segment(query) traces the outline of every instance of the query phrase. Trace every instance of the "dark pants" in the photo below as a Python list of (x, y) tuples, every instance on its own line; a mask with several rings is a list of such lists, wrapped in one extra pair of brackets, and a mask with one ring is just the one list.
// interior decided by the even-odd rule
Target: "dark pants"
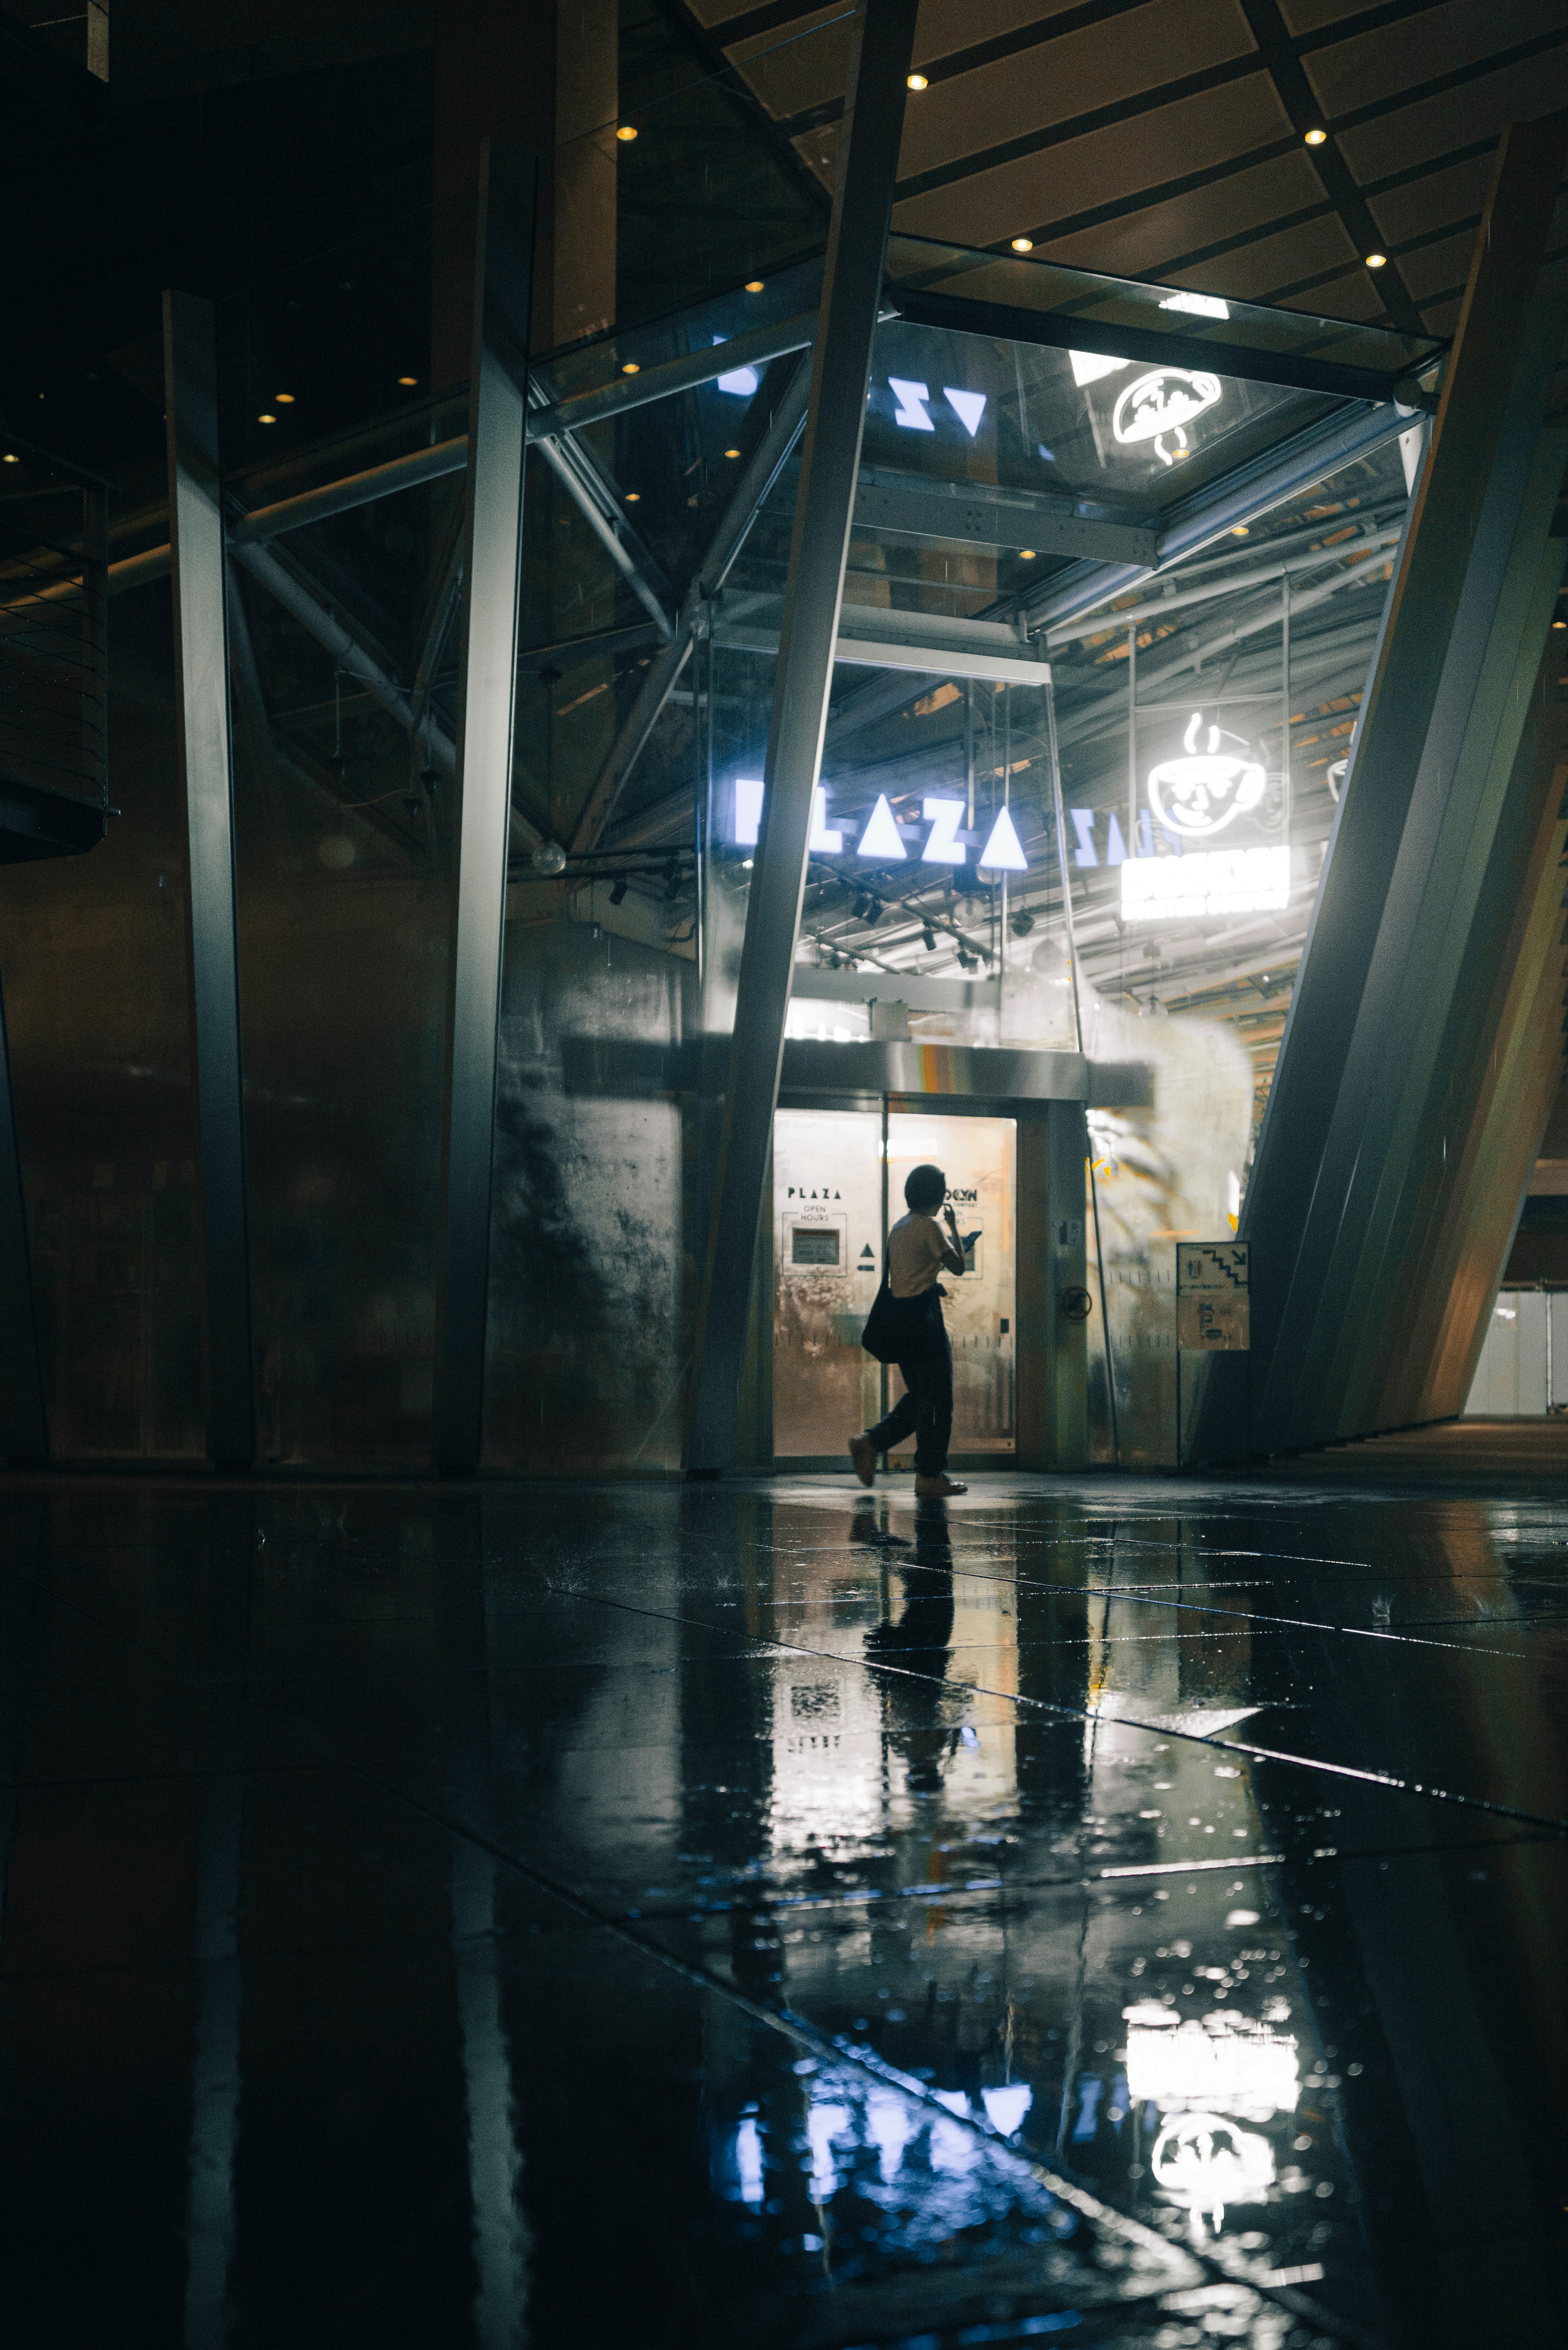
[(888, 1452), (912, 1431), (917, 1439), (916, 1469), (919, 1476), (940, 1477), (946, 1469), (953, 1411), (952, 1357), (939, 1293), (934, 1287), (918, 1298), (895, 1302), (908, 1330), (901, 1336), (897, 1365), (907, 1388), (886, 1419), (867, 1431), (876, 1452)]

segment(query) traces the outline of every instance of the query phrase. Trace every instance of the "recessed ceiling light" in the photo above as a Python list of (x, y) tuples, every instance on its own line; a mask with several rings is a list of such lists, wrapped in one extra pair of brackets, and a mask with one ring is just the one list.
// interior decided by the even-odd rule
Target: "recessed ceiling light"
[(18, 463), (20, 460), (16, 453), (8, 452), (4, 453), (3, 463)]
[(1011, 241), (1012, 249), (1017, 252), (1025, 253), (1033, 250), (1033, 240), (1026, 236), (1016, 236)]
[[(1568, 629), (1568, 621), (1558, 619), (1552, 624), (1553, 629)], [(13, 463), (17, 462), (14, 456), (8, 456), (5, 461)]]
[(259, 413), (257, 421), (264, 425), (271, 425), (275, 423), (277, 420), (275, 415), (270, 411)]
[(626, 494), (626, 503), (639, 503), (641, 494), (628, 491)]
[(723, 453), (727, 459), (734, 460), (740, 458), (741, 452), (738, 448), (731, 448), (725, 450)]
[(1366, 265), (1370, 269), (1379, 269), (1386, 265), (1386, 256), (1380, 253), (1376, 252), (1366, 255)]
[(1326, 142), (1327, 133), (1324, 129), (1315, 127), (1307, 130), (1304, 136), (1304, 143), (1310, 146), (1318, 146)]
[(616, 135), (618, 140), (625, 142), (634, 141), (639, 135), (637, 129), (628, 124), (618, 127)]
[(275, 395), (275, 404), (279, 406), (295, 404), (296, 396), (291, 393), (279, 393)]
[(746, 282), (744, 290), (751, 294), (760, 293), (764, 288), (764, 281), (759, 280)]
[(907, 78), (907, 86), (910, 90), (920, 91), (926, 89), (929, 86), (927, 76), (918, 73), (911, 73)]
[(1241, 537), (1249, 535), (1249, 526), (1244, 525), (1240, 525), (1231, 526), (1231, 535)]
[(621, 371), (624, 375), (631, 376), (640, 371), (639, 363), (629, 361), (622, 364)]
[(1032, 560), (1036, 559), (1036, 551), (1031, 548), (1024, 548), (1020, 550), (1020, 559), (1026, 560)]
[(418, 380), (414, 375), (403, 375), (397, 380), (400, 386), (410, 388), (417, 385)]

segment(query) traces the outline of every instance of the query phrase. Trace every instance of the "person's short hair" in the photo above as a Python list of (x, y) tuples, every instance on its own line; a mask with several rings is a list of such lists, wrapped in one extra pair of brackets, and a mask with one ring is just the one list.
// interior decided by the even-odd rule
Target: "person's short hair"
[(929, 1163), (916, 1166), (907, 1177), (904, 1188), (906, 1202), (912, 1212), (930, 1215), (941, 1206), (946, 1197), (947, 1184), (945, 1174), (940, 1168)]

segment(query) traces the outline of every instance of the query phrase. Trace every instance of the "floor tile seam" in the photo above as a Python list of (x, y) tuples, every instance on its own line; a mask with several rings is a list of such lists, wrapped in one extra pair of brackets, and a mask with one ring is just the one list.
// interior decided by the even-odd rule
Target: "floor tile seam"
[[(784, 2005), (769, 2006), (710, 1970), (685, 1960), (556, 1879), (535, 1862), (525, 1862), (487, 1835), (367, 1771), (366, 1781), (464, 1840), (584, 1918), (708, 1994), (721, 1998), (767, 2028), (784, 2032), (822, 2061), (850, 2064), (937, 2114), (943, 2114), (1029, 2168), (1046, 2190), (1092, 2222), (1169, 2264), (1174, 2246), (1156, 2230), (1051, 2169), (977, 2116), (953, 2116), (917, 2077), (902, 2074), (872, 2051), (827, 2033), (808, 2018)], [(1373, 2338), (1310, 2304), (1294, 2291), (1259, 2283), (1251, 2272), (1251, 2263), (1238, 2250), (1220, 2259), (1210, 2249), (1181, 2246), (1181, 2256), (1206, 2270), (1215, 2282), (1240, 2282), (1300, 2314), (1304, 2310), (1330, 2336), (1361, 2350), (1382, 2350)], [(1142, 2297), (1187, 2288), (1172, 2281)]]
[(1420, 1842), (1364, 1846), (1322, 1846), (1309, 1853), (1287, 1851), (1163, 1863), (1113, 1865), (1086, 1875), (1017, 1877), (1003, 1876), (973, 1884), (943, 1884), (922, 1880), (903, 1887), (849, 1888), (831, 1893), (778, 1894), (759, 1884), (754, 1902), (740, 1898), (699, 1903), (691, 1900), (661, 1908), (627, 1908), (613, 1913), (618, 1918), (649, 1927), (739, 1915), (757, 1918), (803, 1916), (899, 1902), (931, 1905), (981, 1904), (1001, 1897), (994, 1906), (1003, 1908), (1012, 1899), (1040, 1892), (1096, 1889), (1108, 1882), (1130, 1882), (1163, 1875), (1223, 1875), (1231, 1869), (1269, 1870), (1319, 1867), (1331, 1860), (1354, 1863), (1513, 1851), (1557, 1845), (1563, 1837), (1544, 1830), (1525, 1835), (1478, 1837), (1457, 1843)]
[[(1481, 1648), (1472, 1642), (1407, 1638), (1403, 1629), (1351, 1626), (1325, 1620), (1265, 1614), (1253, 1609), (1222, 1608), (1133, 1588), (1028, 1584), (1023, 1588), (1067, 1597), (1115, 1599), (1160, 1607), (1174, 1613), (1222, 1618), (1227, 1623), (1242, 1622), (1267, 1629), (1307, 1629), (1386, 1641), (1416, 1648), (1438, 1648), (1468, 1655), (1490, 1654), (1528, 1660), (1528, 1650)], [(600, 1594), (562, 1593), (547, 1584), (545, 1587), (562, 1596), (609, 1606), (632, 1605)], [(971, 1580), (1011, 1588), (1019, 1587), (1011, 1578), (971, 1576)], [(699, 1624), (701, 1619), (673, 1616), (665, 1620)], [(836, 1603), (804, 1601), (782, 1603), (805, 1607)], [(642, 1612), (663, 1617), (663, 1610), (649, 1609)], [(855, 1604), (846, 1596), (842, 1605)]]
[[(1125, 1728), (1155, 1731), (1224, 1752), (1241, 1752), (1308, 1771), (1376, 1785), (1525, 1822), (1554, 1834), (1568, 1835), (1568, 1819), (1434, 1786), (1397, 1774), (1263, 1747), (1235, 1738), (1224, 1740), (1173, 1726), (1168, 1721), (1155, 1721), (1108, 1713), (1103, 1709), (1076, 1708), (1013, 1691), (992, 1690), (976, 1683), (917, 1673), (887, 1659), (869, 1660), (832, 1650), (808, 1648), (800, 1644), (759, 1639), (757, 1651), (805, 1656), (923, 1682), (940, 1688), (992, 1699), (1045, 1714), (1085, 1723), (1109, 1721)], [(668, 1616), (620, 1601), (602, 1599), (597, 1604), (632, 1615), (652, 1616), (662, 1621), (691, 1624), (693, 1619)]]

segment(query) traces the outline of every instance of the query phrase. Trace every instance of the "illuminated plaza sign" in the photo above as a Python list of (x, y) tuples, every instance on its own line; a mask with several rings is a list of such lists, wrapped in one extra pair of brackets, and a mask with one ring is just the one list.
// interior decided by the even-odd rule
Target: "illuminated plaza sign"
[[(971, 847), (977, 847), (976, 870), (995, 873), (1027, 871), (1028, 862), (1007, 807), (998, 809), (981, 847), (981, 834), (962, 829), (966, 808), (962, 800), (936, 794), (923, 797), (921, 827), (898, 823), (885, 794), (879, 795), (863, 826), (851, 817), (837, 816), (828, 825), (826, 790), (819, 785), (814, 792), (808, 847), (813, 856), (828, 857), (854, 854), (859, 861), (879, 865), (906, 861), (918, 843), (919, 862), (952, 868), (966, 867)], [(732, 842), (738, 848), (753, 848), (759, 842), (765, 788), (761, 779), (741, 777), (734, 780)], [(858, 846), (851, 852), (846, 844), (858, 831)]]

